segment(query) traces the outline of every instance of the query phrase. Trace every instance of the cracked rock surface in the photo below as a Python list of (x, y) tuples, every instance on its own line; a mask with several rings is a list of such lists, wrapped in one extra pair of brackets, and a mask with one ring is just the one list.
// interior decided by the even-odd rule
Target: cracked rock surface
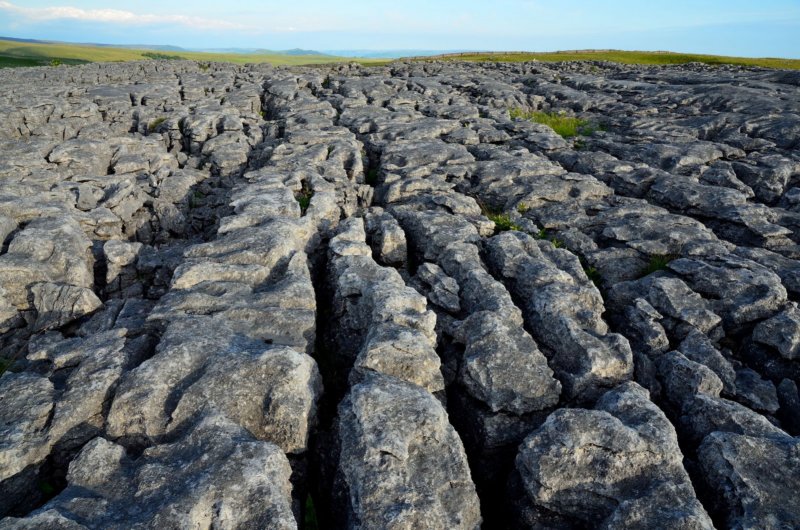
[[(592, 63), (519, 63), (397, 62), (381, 68), (352, 65), (282, 68), (151, 60), (146, 62), (0, 70), (0, 443), (0, 528), (313, 528), (372, 529), (585, 528), (800, 528), (800, 73), (786, 71), (694, 64), (660, 67)], [(584, 120), (594, 132), (566, 139), (547, 126), (516, 117), (520, 111), (564, 113)]]

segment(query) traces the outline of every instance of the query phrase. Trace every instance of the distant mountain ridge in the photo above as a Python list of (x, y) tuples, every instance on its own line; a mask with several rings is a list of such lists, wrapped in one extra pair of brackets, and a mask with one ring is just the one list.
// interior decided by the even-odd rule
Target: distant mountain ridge
[(83, 43), (79, 43), (50, 40), (19, 38), (0, 36), (0, 40), (32, 44), (66, 44), (80, 46), (86, 46), (127, 49), (132, 50), (146, 50), (172, 52), (190, 52), (194, 51), (199, 52), (237, 54), (272, 54), (294, 56), (330, 56), (330, 54), (311, 50), (307, 50), (298, 48), (286, 50), (272, 50), (260, 48), (187, 48), (171, 45), (131, 44)]

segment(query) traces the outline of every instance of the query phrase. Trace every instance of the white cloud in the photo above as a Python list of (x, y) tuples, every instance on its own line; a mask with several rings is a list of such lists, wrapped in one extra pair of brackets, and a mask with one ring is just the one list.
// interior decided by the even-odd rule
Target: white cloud
[(228, 21), (181, 15), (171, 15), (139, 14), (128, 11), (112, 9), (84, 9), (68, 6), (58, 6), (37, 8), (21, 7), (4, 0), (0, 0), (0, 11), (10, 12), (26, 19), (39, 21), (52, 20), (74, 20), (135, 25), (170, 24), (176, 24), (196, 29), (217, 30), (232, 30), (253, 29), (247, 26)]

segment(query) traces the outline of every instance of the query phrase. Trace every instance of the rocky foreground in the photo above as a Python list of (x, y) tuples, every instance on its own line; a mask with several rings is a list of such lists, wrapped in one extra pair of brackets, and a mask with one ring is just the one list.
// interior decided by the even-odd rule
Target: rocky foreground
[[(259, 528), (461, 529), (490, 528), (800, 528), (800, 225), (800, 73), (693, 65), (665, 68), (602, 64), (502, 64), (412, 63), (365, 69), (355, 66), (283, 69), (155, 62), (0, 71), (0, 359), (0, 489), (0, 529)], [(565, 140), (547, 126), (509, 117), (514, 110), (568, 111), (592, 123), (595, 133)]]

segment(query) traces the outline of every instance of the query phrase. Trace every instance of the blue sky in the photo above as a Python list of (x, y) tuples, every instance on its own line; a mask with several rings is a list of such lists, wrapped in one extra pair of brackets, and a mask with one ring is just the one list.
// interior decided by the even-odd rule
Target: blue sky
[(0, 35), (13, 37), (120, 44), (168, 44), (194, 48), (216, 48), (237, 47), (278, 49), (299, 48), (323, 50), (367, 49), (484, 50), (526, 50), (539, 51), (593, 48), (682, 51), (747, 56), (800, 57), (800, 0), (547, 0), (355, 0), (335, 2), (318, 0), (275, 1), (271, 0), (145, 0), (112, 2), (95, 0), (0, 0)]

